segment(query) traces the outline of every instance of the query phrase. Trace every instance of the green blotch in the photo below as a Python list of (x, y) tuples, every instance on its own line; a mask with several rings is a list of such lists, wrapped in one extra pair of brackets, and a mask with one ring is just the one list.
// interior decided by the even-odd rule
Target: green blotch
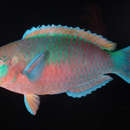
[(1, 65), (0, 68), (0, 78), (1, 78), (7, 75), (8, 71), (8, 65)]
[(6, 62), (10, 59), (8, 57), (4, 56), (3, 55), (1, 59), (0, 57), (0, 60), (3, 60), (3, 62)]
[(38, 38), (45, 37), (49, 36), (46, 34), (40, 34), (32, 36), (31, 36), (26, 39), (33, 39)]
[[(50, 51), (49, 52), (49, 55), (48, 60), (47, 60), (49, 64), (53, 63), (56, 64), (57, 62), (60, 63), (62, 59), (63, 63), (64, 62), (68, 61), (71, 62), (72, 52), (73, 54), (74, 49), (73, 45), (76, 44), (77, 43), (76, 39), (78, 38), (77, 36), (73, 36), (68, 34), (61, 34), (63, 33), (58, 34), (52, 33), (53, 34), (49, 33), (48, 34), (36, 35), (32, 37), (31, 37), (27, 39), (40, 38), (42, 37), (44, 40), (43, 40), (45, 44), (45, 46), (43, 48), (43, 53), (45, 49), (46, 50)], [(77, 40), (79, 41), (81, 39)], [(80, 44), (80, 42), (78, 42), (78, 43)], [(73, 41), (73, 44), (72, 43)]]
[(56, 64), (57, 62), (60, 63), (61, 61), (61, 59), (65, 62), (68, 57), (68, 48), (66, 44), (67, 44), (65, 40), (65, 38), (61, 37), (62, 38), (56, 37), (54, 39), (54, 37), (50, 40), (49, 41), (49, 45), (48, 43), (49, 46), (47, 48), (50, 53), (48, 61), (50, 65), (52, 63)]

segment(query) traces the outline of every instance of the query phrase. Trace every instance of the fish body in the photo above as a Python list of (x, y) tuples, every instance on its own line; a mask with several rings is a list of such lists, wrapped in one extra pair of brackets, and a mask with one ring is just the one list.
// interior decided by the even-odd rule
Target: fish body
[[(13, 91), (24, 94), (29, 93), (34, 93), (39, 95), (48, 94), (53, 93), (51, 92), (61, 91), (65, 92), (66, 90), (75, 86), (75, 85), (79, 85), (83, 82), (88, 82), (89, 80), (96, 79), (98, 76), (103, 74), (112, 72), (112, 65), (110, 57), (107, 52), (104, 51), (100, 49), (92, 44), (88, 44), (86, 47), (86, 42), (82, 40), (78, 39), (67, 39), (67, 37), (62, 39), (64, 41), (58, 41), (54, 43), (55, 36), (54, 38), (49, 38), (51, 37), (46, 38), (42, 37), (44, 38), (40, 38), (18, 41), (12, 44), (16, 44), (16, 48), (12, 47), (12, 51), (11, 48), (8, 52), (8, 47), (4, 50), (5, 49), (1, 48), (0, 52), (8, 53), (8, 58), (13, 60), (10, 63), (8, 75), (4, 78), (7, 82), (6, 84), (3, 84), (6, 88), (13, 89)], [(24, 69), (29, 63), (33, 58), (41, 52), (45, 52), (47, 51), (49, 52), (47, 61), (41, 76), (40, 77), (37, 81), (30, 82), (26, 76), (21, 73)], [(11, 78), (12, 82), (7, 81), (7, 78)], [(48, 45), (51, 48), (47, 48)], [(38, 50), (34, 49), (38, 48)], [(63, 49), (62, 53), (61, 49)], [(20, 62), (16, 61), (19, 60)], [(7, 54), (2, 54), (5, 55)], [(13, 78), (15, 77), (16, 79)], [(20, 82), (23, 81), (22, 83)]]
[(18, 93), (23, 94), (26, 107), (31, 114), (35, 115), (38, 109), (40, 103), (38, 95), (42, 95), (55, 94), (65, 93), (69, 96), (74, 97), (81, 97), (91, 93), (98, 88), (100, 88), (113, 79), (106, 74), (111, 73), (116, 73), (129, 83), (130, 83), (130, 47), (114, 52), (116, 44), (106, 39), (101, 36), (94, 34), (89, 31), (85, 31), (78, 28), (74, 28), (63, 26), (53, 26), (45, 26), (29, 29), (31, 30), (26, 31), (22, 39), (18, 41), (14, 42), (0, 48), (0, 85), (5, 88), (11, 91)]

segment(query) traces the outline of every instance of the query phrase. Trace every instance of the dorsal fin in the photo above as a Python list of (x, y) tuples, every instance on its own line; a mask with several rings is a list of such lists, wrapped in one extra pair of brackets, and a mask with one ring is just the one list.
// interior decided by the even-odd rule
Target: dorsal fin
[(90, 42), (90, 43), (94, 44), (98, 46), (102, 49), (110, 51), (115, 49), (116, 45), (116, 43), (112, 43), (114, 42), (108, 40), (104, 38), (100, 35), (95, 34), (97, 33), (92, 33), (89, 31), (85, 31), (82, 29), (81, 29), (78, 27), (75, 28), (71, 27), (64, 26), (58, 25), (57, 26), (53, 25), (49, 26), (51, 25), (45, 26), (44, 25), (42, 26), (34, 27), (29, 30), (27, 30), (23, 36), (23, 39), (26, 39), (40, 36), (45, 35), (50, 36), (54, 36), (58, 34), (66, 35), (74, 37), (78, 37)]

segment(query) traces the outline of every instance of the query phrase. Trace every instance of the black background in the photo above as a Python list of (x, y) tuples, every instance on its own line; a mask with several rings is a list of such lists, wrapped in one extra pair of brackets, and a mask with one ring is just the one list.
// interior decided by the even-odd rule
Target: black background
[[(125, 129), (130, 129), (129, 123), (130, 121), (130, 85), (128, 84), (119, 77), (113, 74), (111, 75), (115, 79), (102, 88), (83, 98), (79, 99), (74, 99), (69, 97), (65, 94), (48, 96), (41, 96), (41, 103), (39, 111), (35, 117), (31, 116), (27, 111), (24, 105), (23, 96), (18, 94), (16, 94), (0, 88), (0, 129), (21, 129), (50, 130), (56, 130), (67, 129), (65, 130), (76, 129), (80, 130), (87, 129), (110, 129), (120, 128)], [(17, 1), (13, 3), (9, 2), (1, 3), (0, 14), (0, 45), (4, 45), (10, 42), (15, 41), (20, 39), (25, 31), (33, 26), (52, 24), (59, 24), (66, 25), (74, 27), (78, 26), (87, 30), (89, 29), (93, 32), (101, 34), (108, 39), (118, 43), (118, 49), (120, 49), (128, 46), (130, 41), (130, 2), (126, 1), (119, 2), (107, 1), (103, 1), (91, 2), (86, 0), (85, 2), (83, 1), (78, 2), (64, 1), (59, 2), (53, 1), (43, 1), (42, 3), (37, 1), (31, 1), (30, 3)]]

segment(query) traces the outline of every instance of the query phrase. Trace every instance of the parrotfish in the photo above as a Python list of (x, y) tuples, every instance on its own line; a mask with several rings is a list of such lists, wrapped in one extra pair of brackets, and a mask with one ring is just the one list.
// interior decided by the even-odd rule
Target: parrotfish
[(0, 86), (10, 91), (24, 95), (24, 102), (27, 109), (32, 115), (36, 115), (40, 104), (40, 95), (50, 95), (66, 93), (69, 96), (75, 98), (80, 98), (90, 94), (105, 85), (113, 79), (109, 74), (110, 73), (116, 74), (130, 84), (130, 46), (126, 47), (126, 48), (115, 51), (116, 47), (116, 43), (109, 40), (100, 35), (93, 33), (90, 31), (86, 31), (77, 27), (76, 28), (65, 26), (57, 25), (50, 25), (46, 26), (42, 26), (34, 27), (26, 31), (23, 36), (21, 40), (16, 41), (1, 47), (0, 48)]

